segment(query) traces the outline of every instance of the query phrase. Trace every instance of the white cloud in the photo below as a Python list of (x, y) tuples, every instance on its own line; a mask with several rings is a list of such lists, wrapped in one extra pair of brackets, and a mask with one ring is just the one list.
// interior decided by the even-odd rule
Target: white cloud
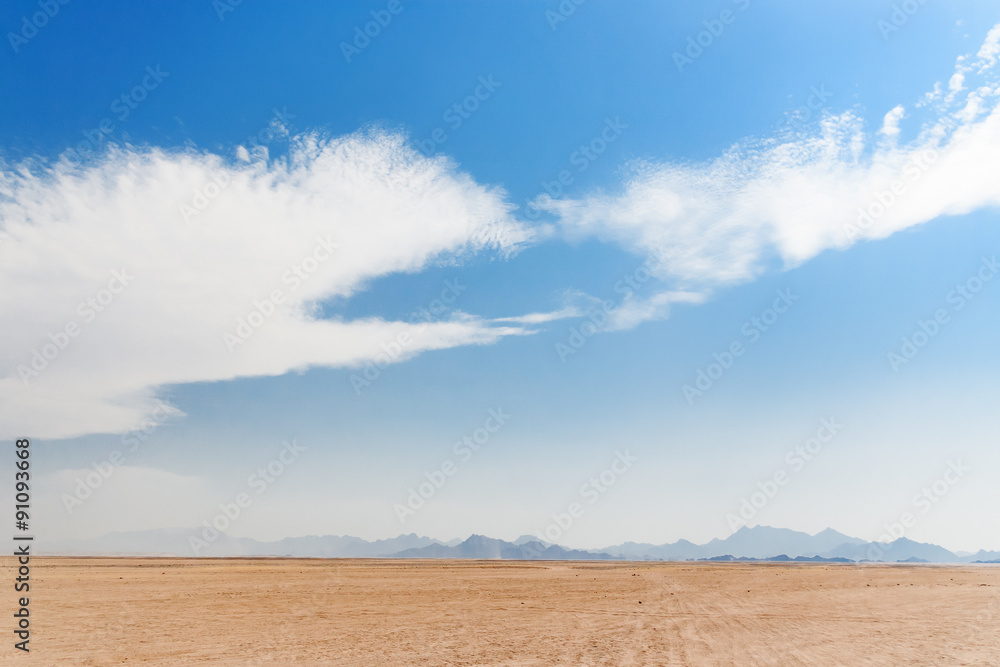
[(980, 60), (981, 72), (996, 64), (1000, 56), (1000, 24), (996, 24), (989, 32), (977, 55)]
[(943, 91), (941, 82), (936, 82), (934, 85), (932, 90), (924, 94), (920, 101), (917, 102), (915, 106), (919, 108), (941, 100), (943, 97)]
[(602, 331), (622, 331), (631, 329), (646, 321), (666, 319), (669, 315), (670, 306), (675, 303), (702, 303), (707, 295), (693, 292), (675, 291), (662, 291), (645, 298), (636, 296), (631, 292), (610, 314), (607, 323), (602, 327)]
[[(593, 237), (617, 243), (637, 255), (653, 257), (657, 275), (685, 289), (706, 293), (716, 286), (749, 280), (760, 274), (771, 259), (780, 258), (787, 267), (798, 265), (826, 249), (847, 247), (859, 239), (876, 239), (944, 215), (962, 214), (983, 207), (1000, 205), (996, 174), (1000, 173), (1000, 116), (995, 75), (960, 95), (965, 76), (952, 80), (952, 94), (942, 100), (939, 84), (921, 105), (936, 104), (918, 135), (902, 147), (896, 140), (874, 142), (865, 134), (863, 121), (852, 111), (825, 118), (818, 130), (793, 137), (738, 144), (716, 159), (700, 163), (650, 161), (633, 164), (619, 192), (593, 194), (577, 200), (540, 197), (537, 205), (555, 215), (566, 235), (572, 238)], [(1000, 26), (993, 29), (976, 62), (958, 61), (956, 71), (987, 73), (996, 60)], [(898, 105), (886, 114), (880, 135), (895, 140), (904, 108)], [(645, 309), (651, 320), (663, 315), (650, 302)]]
[(494, 323), (535, 324), (542, 324), (561, 319), (576, 317), (582, 316), (582, 312), (579, 308), (572, 306), (567, 306), (557, 311), (545, 313), (532, 313), (521, 316), (496, 318), (490, 321)]
[[(326, 299), (357, 294), (370, 280), (396, 272), (414, 272), (437, 262), (452, 262), (470, 253), (489, 252), (505, 256), (531, 240), (531, 231), (513, 219), (503, 191), (479, 185), (443, 158), (426, 158), (412, 150), (402, 136), (377, 131), (333, 139), (310, 135), (294, 138), (286, 158), (275, 160), (242, 151), (238, 161), (203, 152), (124, 147), (90, 163), (0, 165), (0, 438), (23, 434), (45, 439), (126, 430), (155, 408), (157, 390), (165, 385), (279, 374), (315, 366), (354, 366), (368, 362), (381, 352), (380, 343), (408, 334), (412, 339), (402, 358), (427, 350), (493, 342), (506, 335), (529, 333), (523, 325), (541, 319), (495, 323), (459, 313), (447, 320), (428, 324), (317, 317), (317, 304)], [(224, 342), (224, 334), (235, 334), (240, 319), (264, 320), (243, 343)], [(29, 372), (35, 351), (55, 356), (37, 376)], [(62, 350), (63, 332), (70, 322), (79, 327)], [(276, 289), (282, 292), (282, 303), (265, 303)]]
[(901, 105), (897, 105), (885, 115), (880, 133), (890, 138), (895, 139), (900, 133), (899, 123), (905, 115), (905, 108)]
[[(399, 135), (372, 131), (335, 139), (306, 135), (294, 138), (286, 158), (268, 159), (267, 151), (238, 149), (232, 161), (211, 153), (123, 147), (89, 163), (0, 164), (0, 438), (26, 434), (45, 439), (126, 430), (156, 409), (159, 388), (174, 384), (274, 375), (316, 366), (351, 367), (375, 360), (388, 340), (411, 337), (399, 360), (429, 350), (492, 342), (559, 318), (581, 315), (579, 307), (487, 320), (457, 312), (449, 319), (429, 324), (317, 317), (320, 302), (359, 293), (373, 279), (483, 252), (505, 256), (550, 234), (544, 226), (530, 229), (515, 220), (503, 191), (479, 185), (445, 159), (421, 157)], [(567, 237), (598, 237), (653, 260), (655, 274), (675, 285), (623, 301), (605, 328), (621, 330), (668, 314), (670, 303), (702, 301), (715, 286), (753, 279), (774, 256), (793, 267), (824, 250), (884, 236), (934, 218), (999, 204), (1000, 118), (992, 69), (1000, 55), (1000, 24), (991, 30), (975, 61), (960, 57), (945, 96), (940, 83), (915, 107), (934, 113), (916, 137), (900, 146), (901, 105), (885, 114), (877, 143), (870, 140), (859, 117), (850, 111), (823, 119), (819, 132), (737, 145), (714, 160), (700, 163), (646, 162), (634, 164), (620, 192), (568, 200), (538, 199)], [(865, 225), (859, 212), (884, 209)], [(235, 340), (241, 320), (249, 338)], [(63, 337), (67, 325), (76, 325), (76, 337)], [(281, 303), (267, 301), (275, 290), (281, 290)], [(879, 201), (888, 191), (893, 201), (888, 207)], [(35, 376), (31, 362), (46, 368)]]
[(952, 77), (949, 80), (949, 90), (955, 92), (963, 91), (965, 78), (964, 73), (960, 71), (954, 73)]

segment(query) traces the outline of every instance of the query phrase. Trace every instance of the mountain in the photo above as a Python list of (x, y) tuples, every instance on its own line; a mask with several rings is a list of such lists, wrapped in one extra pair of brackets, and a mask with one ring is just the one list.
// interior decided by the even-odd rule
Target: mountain
[(937, 545), (916, 542), (905, 538), (900, 538), (890, 543), (871, 542), (855, 544), (843, 544), (821, 555), (827, 557), (842, 557), (857, 561), (916, 562), (935, 562), (939, 563), (958, 562), (962, 560), (952, 552)]
[(370, 542), (355, 537), (343, 536), (310, 536), (295, 538), (285, 538), (276, 542), (258, 543), (256, 555), (279, 555), (301, 557), (378, 557), (406, 549), (417, 548), (440, 543), (436, 540), (411, 534)]
[(981, 550), (973, 554), (970, 554), (966, 552), (959, 552), (958, 554), (963, 562), (995, 562), (1000, 561), (1000, 551), (991, 551)]
[(211, 540), (207, 540), (202, 529), (161, 529), (144, 531), (114, 532), (98, 538), (38, 544), (39, 553), (47, 555), (135, 555), (191, 557), (198, 556), (221, 557), (246, 556), (269, 556), (339, 558), (379, 557), (402, 550), (439, 544), (438, 540), (412, 534), (371, 542), (352, 536), (309, 536), (283, 539), (273, 542), (263, 542), (250, 538), (235, 538), (219, 533)]
[(854, 562), (848, 559), (836, 557), (832, 558), (825, 558), (817, 556), (808, 557), (804, 556), (799, 556), (792, 558), (784, 554), (767, 558), (737, 557), (727, 554), (725, 555), (699, 559), (700, 561), (727, 562), (836, 562), (843, 563)]
[(473, 535), (455, 547), (438, 544), (402, 551), (391, 556), (395, 558), (454, 558), (477, 559), (531, 560), (579, 560), (614, 559), (611, 554), (577, 550), (568, 550), (556, 545), (546, 545), (536, 540), (518, 544), (478, 535)]
[(754, 558), (768, 558), (780, 554), (785, 554), (791, 557), (820, 555), (843, 544), (862, 544), (862, 540), (845, 535), (831, 529), (827, 529), (815, 535), (788, 529), (765, 526), (748, 527), (744, 526), (724, 540), (715, 539), (703, 546), (709, 556), (731, 553)]
[(606, 547), (604, 551), (627, 558), (640, 559), (680, 560), (713, 558), (718, 556), (737, 554), (742, 557), (757, 558), (768, 558), (781, 554), (791, 557), (806, 556), (816, 556), (844, 544), (863, 544), (863, 540), (850, 537), (829, 528), (814, 535), (793, 530), (762, 526), (748, 527), (744, 526), (725, 539), (714, 539), (703, 545), (698, 545), (686, 540), (660, 545), (627, 542), (621, 545)]
[(834, 545), (838, 546), (845, 543), (852, 544), (857, 544), (865, 541), (858, 538), (850, 537), (831, 528), (827, 528), (813, 536), (817, 543), (813, 546), (820, 548), (825, 545)]
[(701, 558), (705, 553), (704, 547), (693, 543), (687, 540), (682, 539), (673, 543), (658, 545), (629, 542), (615, 546), (608, 547), (602, 550), (624, 558), (640, 560), (685, 560)]
[(476, 535), (447, 542), (413, 534), (373, 541), (350, 536), (329, 535), (296, 537), (267, 542), (218, 534), (207, 540), (202, 529), (168, 529), (110, 533), (99, 538), (36, 543), (39, 555), (100, 555), (210, 557), (262, 556), (328, 558), (440, 558), (568, 560), (617, 559), (636, 560), (730, 560), (815, 561), (832, 562), (859, 561), (965, 563), (1000, 562), (1000, 552), (982, 550), (961, 556), (939, 546), (901, 538), (889, 543), (868, 542), (828, 529), (812, 535), (803, 532), (766, 526), (742, 527), (726, 539), (715, 539), (701, 545), (685, 540), (660, 545), (630, 542), (597, 550), (568, 549), (524, 534), (512, 542)]

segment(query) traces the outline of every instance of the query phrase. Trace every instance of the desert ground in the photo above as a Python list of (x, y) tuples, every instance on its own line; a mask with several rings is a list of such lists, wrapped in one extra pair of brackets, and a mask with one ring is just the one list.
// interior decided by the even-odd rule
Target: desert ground
[[(41, 558), (32, 560), (30, 656), (14, 650), (10, 632), (0, 664), (43, 665), (441, 665), (1000, 665), (1000, 568), (884, 565), (345, 560), (269, 559)], [(11, 559), (6, 558), (4, 571), (13, 579)], [(13, 593), (4, 596), (13, 612)]]

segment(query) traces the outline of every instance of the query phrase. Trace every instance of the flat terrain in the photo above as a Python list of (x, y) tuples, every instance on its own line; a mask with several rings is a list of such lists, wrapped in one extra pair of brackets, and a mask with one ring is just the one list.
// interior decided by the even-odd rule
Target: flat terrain
[[(489, 561), (82, 559), (32, 559), (32, 653), (27, 657), (12, 649), (13, 592), (3, 595), (4, 639), (0, 664), (75, 665), (149, 664), (166, 665), (679, 665), (1000, 665), (1000, 568), (929, 566), (546, 562)], [(4, 558), (5, 576), (12, 582), (12, 559)]]

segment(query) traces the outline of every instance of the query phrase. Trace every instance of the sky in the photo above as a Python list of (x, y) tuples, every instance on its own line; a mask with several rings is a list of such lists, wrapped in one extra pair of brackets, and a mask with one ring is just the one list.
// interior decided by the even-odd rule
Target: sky
[(32, 439), (38, 539), (85, 538), (116, 531), (201, 527), (228, 511), (227, 534), (263, 539), (341, 533), (373, 540), (411, 532), (446, 540), (476, 533), (507, 539), (530, 533), (572, 547), (724, 537), (743, 525), (772, 525), (815, 533), (827, 527), (872, 541), (901, 536), (958, 550), (1000, 549), (1000, 451), (997, 446), (1000, 207), (1000, 13), (993, 2), (720, 1), (693, 3), (379, 1), (319, 4), (246, 1), (60, 3), (5, 2), (0, 16), (0, 436), (5, 460), (13, 461), (14, 438)]

